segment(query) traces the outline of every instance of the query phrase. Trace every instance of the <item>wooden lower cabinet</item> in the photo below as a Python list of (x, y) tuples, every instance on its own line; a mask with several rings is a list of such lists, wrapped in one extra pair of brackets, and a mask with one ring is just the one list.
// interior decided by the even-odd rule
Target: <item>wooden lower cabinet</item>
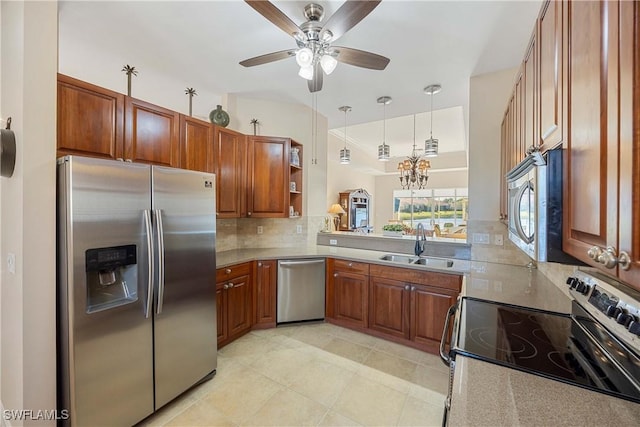
[(234, 266), (218, 269), (216, 275), (217, 323), (218, 349), (246, 333), (251, 329), (253, 322), (253, 284), (252, 263), (245, 263)]
[(424, 347), (427, 351), (437, 352), (442, 336), (446, 316), (448, 310), (455, 302), (459, 292), (454, 290), (416, 285), (411, 285), (410, 310), (410, 339), (411, 341)]
[(273, 260), (263, 261), (256, 261), (255, 268), (255, 299), (254, 303), (255, 309), (255, 322), (254, 327), (259, 328), (267, 328), (276, 326), (277, 316), (276, 306), (277, 292), (277, 261)]
[(333, 323), (343, 326), (359, 328), (366, 328), (368, 323), (367, 315), (368, 297), (368, 274), (368, 264), (353, 262), (348, 262), (341, 260), (327, 259), (327, 286), (326, 317)]
[(406, 339), (410, 338), (409, 330), (410, 295), (406, 289), (407, 285), (403, 282), (386, 278), (374, 277), (370, 277), (370, 284), (369, 311), (369, 328), (398, 338)]

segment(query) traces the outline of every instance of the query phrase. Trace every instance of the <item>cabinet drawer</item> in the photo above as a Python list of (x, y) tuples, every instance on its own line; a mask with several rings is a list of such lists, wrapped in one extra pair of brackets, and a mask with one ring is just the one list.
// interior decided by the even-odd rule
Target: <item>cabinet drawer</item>
[(406, 268), (391, 267), (372, 264), (370, 267), (370, 272), (371, 276), (376, 276), (406, 282), (454, 290), (460, 293), (462, 281), (462, 276), (435, 272), (431, 271), (422, 271)]
[(251, 273), (252, 267), (251, 263), (249, 262), (220, 268), (216, 270), (216, 281), (217, 283), (236, 278), (243, 275), (247, 275)]
[(344, 260), (336, 259), (334, 263), (334, 270), (336, 270), (367, 275), (369, 274), (369, 264), (365, 263), (348, 260)]

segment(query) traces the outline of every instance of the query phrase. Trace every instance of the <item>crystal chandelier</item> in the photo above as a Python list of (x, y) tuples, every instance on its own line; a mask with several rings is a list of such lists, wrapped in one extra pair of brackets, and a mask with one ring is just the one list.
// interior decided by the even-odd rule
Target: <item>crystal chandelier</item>
[(347, 130), (346, 132), (347, 127), (346, 125), (347, 121), (346, 117), (348, 112), (352, 110), (350, 106), (342, 106), (338, 109), (344, 113), (345, 118), (344, 123), (344, 148), (340, 150), (340, 164), (349, 164), (351, 159), (350, 152), (346, 145), (347, 141)]
[(424, 93), (431, 96), (430, 121), (430, 137), (425, 142), (425, 149), (424, 153), (425, 157), (436, 157), (438, 154), (438, 139), (434, 139), (432, 135), (433, 125), (433, 95), (441, 91), (441, 84), (433, 84), (424, 88)]
[(430, 162), (421, 158), (416, 147), (415, 126), (415, 113), (414, 115), (414, 138), (412, 154), (403, 161), (398, 164), (398, 171), (400, 175), (400, 182), (403, 189), (407, 189), (414, 188), (421, 189), (425, 188), (428, 180), (428, 174), (427, 172), (430, 167)]
[(388, 96), (378, 97), (377, 102), (379, 104), (383, 104), (384, 111), (383, 114), (383, 143), (378, 146), (378, 160), (383, 161), (389, 161), (390, 157), (390, 147), (386, 143), (386, 105), (391, 104), (392, 98)]

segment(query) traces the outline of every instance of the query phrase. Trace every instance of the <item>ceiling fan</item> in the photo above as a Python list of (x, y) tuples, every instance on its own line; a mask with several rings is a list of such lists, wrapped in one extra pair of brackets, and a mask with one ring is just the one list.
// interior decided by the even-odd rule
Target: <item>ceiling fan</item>
[(323, 78), (323, 72), (329, 75), (335, 68), (338, 62), (375, 70), (381, 70), (385, 69), (390, 60), (386, 57), (369, 52), (350, 48), (330, 45), (361, 21), (379, 4), (381, 0), (348, 0), (321, 26), (321, 22), (324, 15), (323, 7), (315, 3), (310, 3), (304, 7), (304, 14), (307, 21), (298, 26), (280, 10), (270, 2), (265, 0), (244, 0), (249, 5), (271, 22), (294, 38), (299, 48), (279, 51), (251, 58), (240, 62), (241, 66), (250, 67), (280, 60), (295, 56), (300, 69), (299, 75), (308, 80), (309, 92), (316, 92), (322, 90)]

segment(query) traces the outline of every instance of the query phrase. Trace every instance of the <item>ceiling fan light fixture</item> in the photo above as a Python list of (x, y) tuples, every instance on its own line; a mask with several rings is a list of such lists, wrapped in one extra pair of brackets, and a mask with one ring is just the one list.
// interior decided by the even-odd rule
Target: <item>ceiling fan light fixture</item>
[(321, 57), (320, 64), (325, 74), (329, 75), (334, 71), (336, 67), (338, 62), (337, 61), (334, 57), (329, 54), (326, 54)]
[(314, 71), (312, 66), (307, 66), (305, 67), (301, 67), (299, 71), (299, 76), (307, 80), (312, 80), (313, 78)]
[(313, 60), (314, 56), (312, 50), (306, 47), (304, 47), (299, 49), (296, 53), (296, 60), (297, 64), (301, 67), (311, 67)]

